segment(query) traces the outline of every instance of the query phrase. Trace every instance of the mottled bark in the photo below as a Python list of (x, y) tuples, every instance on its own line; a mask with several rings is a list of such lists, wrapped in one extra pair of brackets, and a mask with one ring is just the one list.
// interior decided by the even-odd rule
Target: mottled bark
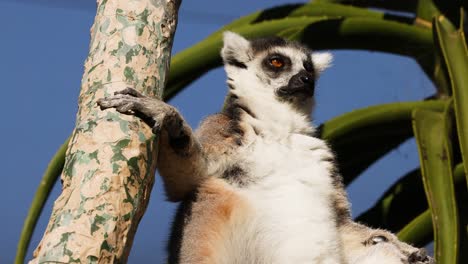
[(97, 14), (91, 32), (91, 39), (89, 55), (86, 61), (79, 100), (79, 107), (75, 129), (70, 142), (62, 175), (63, 191), (56, 201), (50, 220), (42, 240), (34, 253), (34, 259), (29, 263), (125, 263), (127, 259), (138, 224), (146, 208), (154, 179), (156, 149), (151, 131), (148, 127), (134, 117), (121, 115), (114, 110), (101, 111), (96, 104), (97, 99), (102, 98), (126, 87), (132, 87), (146, 94), (160, 97), (166, 82), (173, 37), (177, 21), (177, 13), (180, 0), (98, 0)]

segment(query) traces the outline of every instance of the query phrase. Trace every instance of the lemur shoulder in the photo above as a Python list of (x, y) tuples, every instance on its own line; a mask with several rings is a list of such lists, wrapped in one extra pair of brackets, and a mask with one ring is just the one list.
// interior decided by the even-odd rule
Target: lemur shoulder
[(194, 133), (176, 109), (159, 100), (147, 97), (132, 89), (128, 88), (98, 102), (102, 109), (113, 108), (122, 113), (137, 115), (151, 127), (155, 133), (160, 133), (160, 151), (158, 161), (158, 169), (163, 179), (168, 199), (172, 201), (182, 201), (177, 213), (169, 243), (169, 263), (348, 263), (343, 248), (340, 228), (350, 221), (349, 204), (339, 175), (334, 164), (334, 156), (325, 142), (315, 136), (315, 129), (311, 122), (311, 113), (314, 103), (315, 82), (321, 72), (330, 65), (331, 57), (329, 53), (315, 54), (297, 42), (289, 42), (277, 37), (248, 40), (234, 33), (226, 32), (221, 53), (227, 75), (229, 89), (223, 110), (219, 113), (205, 119)]

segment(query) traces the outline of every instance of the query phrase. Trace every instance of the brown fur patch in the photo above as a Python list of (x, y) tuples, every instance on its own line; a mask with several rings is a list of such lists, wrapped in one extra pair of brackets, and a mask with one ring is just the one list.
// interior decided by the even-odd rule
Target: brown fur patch
[(245, 201), (231, 189), (227, 183), (219, 179), (211, 178), (206, 181), (198, 190), (196, 199), (193, 203), (191, 209), (190, 220), (185, 227), (183, 234), (184, 237), (181, 250), (180, 263), (201, 263), (205, 264), (212, 263), (219, 263), (219, 259), (225, 251), (225, 242), (229, 240), (228, 235), (233, 223), (239, 219), (246, 216), (248, 211)]
[(242, 139), (240, 133), (232, 133), (232, 126), (234, 121), (225, 115), (221, 114), (217, 114), (209, 117), (205, 119), (197, 130), (196, 133), (204, 149), (207, 154), (216, 156), (228, 153), (238, 146), (237, 142)]

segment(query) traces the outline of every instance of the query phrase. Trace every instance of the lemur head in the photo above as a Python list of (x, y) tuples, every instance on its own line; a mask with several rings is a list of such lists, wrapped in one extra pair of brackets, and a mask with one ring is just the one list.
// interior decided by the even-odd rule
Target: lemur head
[(419, 249), (401, 241), (393, 234), (385, 230), (379, 229), (373, 229), (363, 225), (355, 223), (351, 223), (342, 226), (340, 231), (341, 235), (346, 259), (348, 264), (372, 264), (376, 263), (385, 264), (434, 264), (436, 263), (434, 259), (427, 255), (425, 249)]
[(229, 87), (236, 90), (237, 95), (252, 96), (256, 96), (260, 98), (271, 97), (280, 102), (289, 102), (295, 108), (310, 114), (310, 112), (313, 101), (315, 82), (321, 72), (331, 64), (331, 53), (313, 53), (306, 47), (296, 42), (290, 42), (278, 37), (273, 37), (248, 40), (237, 34), (230, 32), (224, 32), (224, 45), (221, 52), (228, 78)]

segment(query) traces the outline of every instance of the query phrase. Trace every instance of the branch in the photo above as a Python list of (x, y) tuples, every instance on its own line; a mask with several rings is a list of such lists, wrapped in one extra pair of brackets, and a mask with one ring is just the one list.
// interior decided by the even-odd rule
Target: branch
[(135, 118), (121, 115), (113, 110), (100, 111), (95, 103), (98, 99), (129, 86), (151, 95), (160, 97), (166, 80), (173, 37), (177, 21), (177, 13), (180, 1), (174, 0), (145, 0), (137, 1), (99, 0), (96, 17), (91, 32), (90, 52), (85, 64), (85, 72), (83, 76), (76, 125), (68, 149), (62, 176), (63, 190), (55, 203), (51, 217), (43, 238), (36, 250), (31, 263), (41, 263), (45, 262), (62, 263), (76, 262), (83, 263), (125, 263), (129, 253), (138, 224), (146, 208), (154, 180), (155, 164), (157, 152), (152, 131)]

